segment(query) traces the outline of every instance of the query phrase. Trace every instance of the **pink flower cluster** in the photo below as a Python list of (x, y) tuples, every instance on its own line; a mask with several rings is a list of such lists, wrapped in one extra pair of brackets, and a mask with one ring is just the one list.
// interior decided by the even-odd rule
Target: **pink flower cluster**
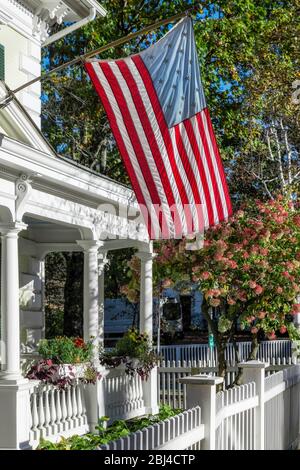
[(300, 304), (298, 303), (297, 303), (293, 305), (291, 312), (292, 315), (296, 315), (300, 313)]

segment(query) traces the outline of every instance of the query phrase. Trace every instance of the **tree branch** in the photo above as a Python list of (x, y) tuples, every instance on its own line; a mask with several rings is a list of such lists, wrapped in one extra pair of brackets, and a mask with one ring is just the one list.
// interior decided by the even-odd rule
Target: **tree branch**
[(274, 137), (277, 150), (277, 160), (279, 173), (281, 185), (282, 192), (284, 192), (285, 194), (286, 182), (284, 177), (282, 161), (282, 157), (278, 135), (277, 129), (275, 127), (273, 123), (273, 129), (272, 133)]
[(283, 123), (281, 118), (280, 120), (280, 125), (283, 132), (284, 139), (286, 150), (287, 155), (288, 171), (288, 181), (289, 185), (292, 184), (292, 167), (291, 156), (292, 152), (288, 141), (287, 129), (284, 128)]

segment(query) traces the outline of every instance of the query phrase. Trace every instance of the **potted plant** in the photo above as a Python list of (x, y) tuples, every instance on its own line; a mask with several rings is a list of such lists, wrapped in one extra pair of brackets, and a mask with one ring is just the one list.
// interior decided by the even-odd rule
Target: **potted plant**
[(61, 336), (51, 339), (44, 339), (39, 342), (38, 348), (38, 352), (42, 359), (32, 364), (26, 376), (28, 378), (34, 380), (40, 380), (42, 383), (55, 385), (59, 388), (64, 388), (73, 384), (78, 380), (85, 384), (90, 383), (95, 383), (100, 376), (96, 368), (91, 364), (93, 349), (92, 341), (85, 342), (81, 337), (71, 338), (65, 336)]
[(139, 333), (136, 329), (132, 328), (117, 342), (115, 348), (109, 352), (103, 351), (100, 355), (100, 363), (109, 368), (114, 368), (120, 366), (124, 367), (126, 373), (131, 375), (138, 374), (143, 380), (147, 380), (151, 371), (158, 364), (159, 357), (152, 347), (147, 333)]

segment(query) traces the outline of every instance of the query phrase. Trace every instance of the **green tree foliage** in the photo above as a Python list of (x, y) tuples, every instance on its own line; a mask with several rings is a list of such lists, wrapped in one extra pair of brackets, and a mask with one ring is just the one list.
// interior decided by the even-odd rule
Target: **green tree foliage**
[(70, 253), (64, 252), (63, 255), (65, 260), (66, 270), (66, 278), (64, 286), (64, 323), (63, 334), (67, 336), (83, 336), (83, 253)]
[(108, 263), (105, 270), (105, 298), (115, 298), (122, 290), (122, 286), (128, 282), (128, 277), (130, 274), (130, 266), (128, 260), (130, 260), (134, 253), (133, 248), (126, 249), (113, 251), (108, 253)]
[[(278, 189), (283, 193), (298, 189), (299, 174), (299, 104), (292, 100), (293, 84), (299, 77), (299, 19), (300, 0), (221, 0), (217, 2), (202, 0), (195, 16), (195, 34), (204, 88), (221, 152), (226, 167), (231, 194), (237, 205), (241, 199), (257, 197), (272, 198)], [(81, 64), (54, 76), (43, 83), (43, 130), (56, 150), (91, 169), (129, 185), (128, 178), (118, 153), (102, 106)], [(183, 10), (196, 3), (188, 0), (167, 1), (155, 0), (109, 0), (101, 2), (108, 12), (107, 18), (100, 18), (44, 50), (44, 64), (46, 69), (52, 68), (86, 52), (120, 38), (149, 24)], [(119, 58), (136, 52), (148, 46), (164, 34), (169, 26), (165, 26), (149, 34), (102, 54), (101, 58)], [(121, 271), (127, 270), (123, 259)], [(115, 266), (118, 273), (118, 261)]]
[(62, 253), (51, 253), (46, 256), (45, 263), (45, 270), (46, 274), (45, 279), (45, 334), (46, 338), (52, 338), (58, 335), (62, 335), (64, 328), (64, 287), (66, 279), (66, 267), (65, 260)]
[(73, 336), (83, 336), (83, 253), (65, 253), (51, 253), (46, 258), (45, 271), (46, 269), (45, 290), (45, 306), (46, 330), (45, 334), (46, 338), (53, 338), (60, 335)]
[[(124, 36), (158, 20), (184, 10), (197, 2), (200, 6), (195, 15), (195, 33), (200, 65), (206, 94), (222, 154), (228, 169), (232, 195), (237, 198), (258, 193), (269, 196), (279, 188), (284, 191), (288, 186), (298, 184), (299, 122), (299, 105), (291, 100), (293, 90), (292, 85), (299, 76), (299, 0), (222, 0), (215, 2), (204, 0), (200, 2), (180, 1), (136, 1), (115, 0), (101, 2), (108, 11), (108, 16), (92, 22), (84, 28), (45, 49), (44, 62), (47, 68), (56, 66), (86, 52)], [(43, 129), (56, 149), (88, 167), (126, 183), (128, 179), (121, 162), (102, 107), (81, 65), (66, 70), (44, 83)], [(147, 35), (101, 54), (101, 58), (117, 58), (134, 53), (148, 46), (166, 32), (166, 26)]]
[[(104, 110), (93, 88), (81, 63), (77, 66), (74, 66), (45, 81), (43, 87), (44, 96), (43, 105), (43, 131), (57, 151), (61, 154), (67, 156), (91, 169), (128, 184), (129, 180), (122, 164), (111, 133)], [(131, 0), (131, 1), (114, 0), (101, 2), (108, 12), (107, 17), (97, 19), (78, 31), (55, 43), (44, 50), (44, 62), (46, 69), (52, 68), (87, 52), (100, 47), (154, 22), (185, 9), (190, 2), (186, 1), (163, 2), (154, 0), (146, 1)], [(101, 54), (101, 58), (119, 58), (136, 52), (148, 46), (165, 32), (166, 28), (162, 28), (147, 36), (142, 36), (136, 40), (105, 52)]]

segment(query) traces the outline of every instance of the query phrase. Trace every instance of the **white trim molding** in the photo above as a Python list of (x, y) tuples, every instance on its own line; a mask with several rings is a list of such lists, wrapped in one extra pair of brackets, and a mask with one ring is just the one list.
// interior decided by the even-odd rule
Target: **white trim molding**
[[(95, 0), (0, 0), (0, 22), (10, 26), (18, 32), (26, 37), (34, 40), (40, 44), (46, 41), (49, 36), (49, 27), (54, 23), (61, 24), (64, 22), (78, 23), (78, 27), (82, 27), (82, 20), (88, 17), (91, 22), (97, 15), (106, 17), (107, 11)], [(70, 32), (69, 27), (65, 27), (63, 36)], [(89, 18), (90, 10), (94, 10), (95, 14)]]

